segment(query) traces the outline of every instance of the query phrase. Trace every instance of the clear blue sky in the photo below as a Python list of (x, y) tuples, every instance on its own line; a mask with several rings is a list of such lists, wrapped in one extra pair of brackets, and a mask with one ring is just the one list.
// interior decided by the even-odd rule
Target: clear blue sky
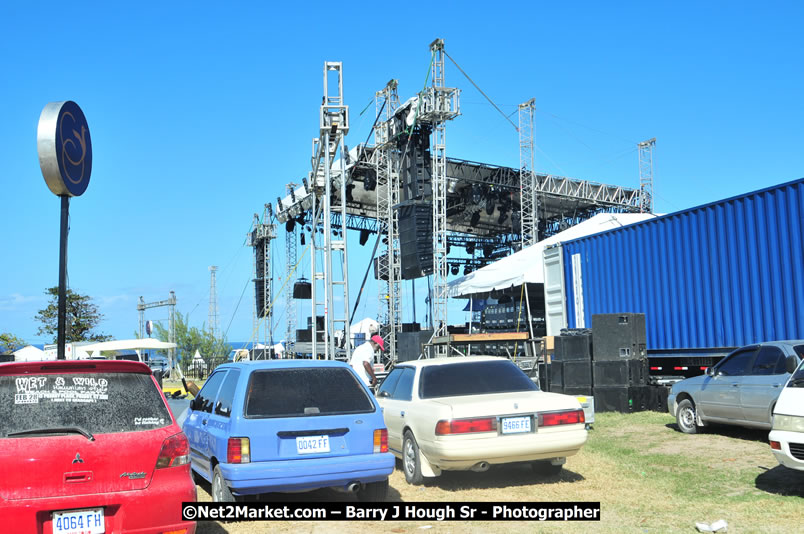
[[(447, 51), (506, 114), (533, 96), (536, 100), (536, 170), (629, 187), (638, 187), (637, 142), (656, 136), (656, 211), (670, 212), (804, 176), (804, 10), (799, 2), (616, 2), (451, 2), (361, 5), (346, 3), (190, 2), (144, 2), (123, 6), (113, 2), (58, 3), (8, 0), (0, 8), (0, 102), (4, 109), (0, 140), (3, 210), (0, 222), (3, 261), (0, 270), (0, 329), (37, 344), (51, 341), (36, 335), (35, 313), (46, 305), (45, 288), (58, 285), (59, 199), (49, 191), (39, 170), (35, 132), (41, 109), (50, 101), (74, 100), (82, 107), (90, 126), (94, 155), (91, 183), (85, 194), (72, 200), (69, 251), (69, 287), (93, 298), (106, 318), (98, 330), (124, 339), (137, 329), (136, 299), (162, 300), (174, 289), (182, 312), (198, 327), (208, 319), (209, 265), (218, 265), (219, 321), (231, 341), (246, 341), (252, 338), (252, 250), (243, 244), (253, 216), (309, 170), (311, 139), (317, 135), (323, 61), (343, 61), (346, 103), (351, 106), (350, 147), (366, 140), (373, 118), (373, 105), (362, 117), (359, 113), (390, 78), (397, 78), (402, 100), (420, 90), (429, 67), (429, 42), (443, 37)], [(447, 125), (448, 156), (518, 167), (518, 134), (449, 62), (445, 81), (462, 89), (462, 115)], [(369, 258), (355, 243), (350, 261), (353, 298)], [(376, 285), (371, 279), (358, 316), (376, 315)], [(276, 260), (284, 263), (283, 241), (277, 241)], [(147, 318), (164, 321), (168, 312), (155, 310)], [(464, 314), (451, 314), (451, 322), (464, 322)]]

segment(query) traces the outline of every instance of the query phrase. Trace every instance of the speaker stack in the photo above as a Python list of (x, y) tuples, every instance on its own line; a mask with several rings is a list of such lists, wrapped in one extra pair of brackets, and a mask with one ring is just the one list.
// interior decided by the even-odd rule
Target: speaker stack
[(593, 386), (591, 361), (592, 349), (592, 340), (591, 333), (587, 330), (569, 330), (556, 337), (554, 341), (555, 345), (554, 352), (550, 366), (550, 372), (549, 391), (573, 395), (591, 395)]
[(624, 313), (622, 314), (597, 314), (592, 316), (593, 376), (593, 393), (595, 400), (595, 407), (597, 412), (614, 411), (625, 413), (647, 410), (654, 404), (652, 397), (654, 388), (648, 386), (649, 367), (647, 362), (645, 318), (644, 314)]
[(413, 279), (434, 273), (433, 272), (432, 202), (420, 201), (406, 201), (395, 206), (398, 212), (399, 230), (399, 247), (402, 279)]

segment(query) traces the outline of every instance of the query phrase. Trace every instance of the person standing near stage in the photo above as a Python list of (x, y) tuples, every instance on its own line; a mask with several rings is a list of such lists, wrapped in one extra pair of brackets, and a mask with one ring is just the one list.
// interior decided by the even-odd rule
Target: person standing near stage
[(378, 335), (373, 335), (371, 339), (356, 348), (352, 353), (350, 361), (350, 365), (367, 386), (374, 386), (377, 382), (373, 366), (375, 353), (379, 348), (379, 351), (384, 351), (384, 343), (382, 338)]

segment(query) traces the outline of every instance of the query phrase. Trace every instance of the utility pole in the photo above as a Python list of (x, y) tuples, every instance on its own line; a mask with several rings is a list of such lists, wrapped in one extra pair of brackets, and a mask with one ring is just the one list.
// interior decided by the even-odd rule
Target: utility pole
[(645, 213), (653, 213), (653, 200), (654, 196), (653, 187), (653, 173), (654, 169), (653, 160), (653, 152), (656, 142), (656, 137), (645, 141), (638, 143), (639, 155), (640, 193), (640, 212)]
[(210, 286), (209, 303), (208, 322), (211, 334), (213, 338), (217, 339), (219, 333), (218, 330), (218, 309), (216, 287), (216, 273), (219, 267), (215, 266), (209, 266), (210, 276)]

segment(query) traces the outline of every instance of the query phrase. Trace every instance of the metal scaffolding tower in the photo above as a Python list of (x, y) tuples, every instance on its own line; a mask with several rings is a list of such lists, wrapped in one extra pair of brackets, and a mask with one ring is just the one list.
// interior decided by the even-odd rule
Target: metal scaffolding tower
[[(254, 247), (255, 261), (255, 276), (254, 280), (256, 313), (258, 319), (264, 319), (267, 323), (264, 333), (264, 341), (267, 345), (272, 339), (272, 317), (273, 313), (272, 300), (272, 278), (271, 245), (275, 235), (275, 225), (270, 223), (272, 216), (271, 204), (266, 204), (262, 220), (255, 213), (253, 227), (249, 237), (249, 246)], [(259, 339), (259, 324), (254, 332), (255, 339)]]
[[(318, 308), (323, 307), (324, 325), (324, 348), (323, 355), (325, 359), (345, 358), (348, 362), (351, 355), (349, 320), (348, 261), (346, 234), (347, 211), (346, 206), (347, 190), (345, 162), (344, 137), (349, 131), (348, 106), (344, 105), (342, 62), (324, 62), (324, 96), (320, 111), (320, 137), (313, 142), (312, 174), (313, 198), (311, 227), (313, 227), (311, 264), (312, 280), (311, 288), (312, 304), (312, 357), (318, 357), (317, 326)], [(343, 342), (342, 351), (336, 344), (337, 325), (342, 325), (341, 333)], [(318, 303), (317, 288), (319, 281), (323, 282), (324, 301)], [(340, 260), (340, 273), (333, 272), (333, 256)], [(323, 257), (323, 273), (318, 270), (316, 264), (319, 254)], [(335, 157), (338, 153), (341, 157), (338, 161), (338, 173), (334, 172)], [(322, 239), (316, 237), (315, 229), (323, 227)], [(340, 224), (332, 225), (332, 219), (337, 213)], [(342, 314), (336, 313), (336, 303), (342, 307)], [(337, 80), (335, 89), (330, 83), (330, 77)]]
[(396, 357), (396, 333), (401, 331), (401, 260), (399, 238), (399, 220), (397, 210), (393, 208), (399, 201), (399, 152), (394, 142), (393, 119), (394, 113), (399, 106), (399, 99), (397, 91), (398, 81), (392, 78), (387, 84), (385, 88), (375, 93), (375, 107), (378, 120), (374, 132), (375, 142), (374, 161), (377, 178), (376, 196), (378, 225), (385, 234), (387, 242), (385, 253), (378, 258), (380, 279), (385, 281), (383, 288), (378, 293), (381, 323), (389, 325), (384, 339), (388, 347), (384, 354), (393, 361)]
[[(175, 343), (175, 315), (176, 299), (174, 291), (170, 291), (168, 299), (149, 303), (146, 303), (141, 295), (137, 306), (137, 310), (139, 314), (139, 336), (141, 340), (145, 335), (145, 320), (144, 313), (146, 309), (168, 306), (168, 342)], [(175, 348), (168, 349), (168, 355), (171, 366), (175, 361)]]
[[(297, 261), (297, 249), (298, 237), (297, 224), (293, 223), (291, 228), (285, 234), (287, 278), (285, 282), (286, 331), (285, 338), (285, 351), (286, 357), (292, 357), (292, 352), (289, 350), (295, 340), (296, 334), (297, 315), (295, 301), (293, 293), (293, 283), (296, 278), (295, 273)], [(292, 183), (288, 183), (287, 188), (291, 197), (295, 197), (294, 191), (298, 184)]]
[[(421, 120), (432, 125), (431, 144), (432, 174), (433, 234), (433, 292), (431, 297), (434, 337), (447, 336), (447, 268), (447, 169), (446, 146), (446, 121), (459, 115), (459, 89), (445, 87), (445, 60), (444, 41), (438, 38), (430, 44), (432, 59), (432, 86), (421, 93), (422, 107)], [(445, 345), (434, 345), (434, 356), (447, 356), (447, 350)]]
[(640, 211), (644, 213), (653, 213), (653, 152), (656, 142), (656, 137), (645, 141), (638, 143), (639, 153), (640, 194)]
[(537, 187), (534, 169), (534, 148), (533, 125), (535, 98), (519, 105), (519, 128), (520, 168), (521, 244), (523, 249), (534, 244), (539, 241), (538, 230), (538, 220), (536, 192)]
[(216, 273), (219, 267), (215, 266), (209, 266), (210, 276), (210, 285), (209, 304), (208, 321), (210, 332), (213, 338), (217, 338), (219, 334), (217, 293), (216, 288)]

